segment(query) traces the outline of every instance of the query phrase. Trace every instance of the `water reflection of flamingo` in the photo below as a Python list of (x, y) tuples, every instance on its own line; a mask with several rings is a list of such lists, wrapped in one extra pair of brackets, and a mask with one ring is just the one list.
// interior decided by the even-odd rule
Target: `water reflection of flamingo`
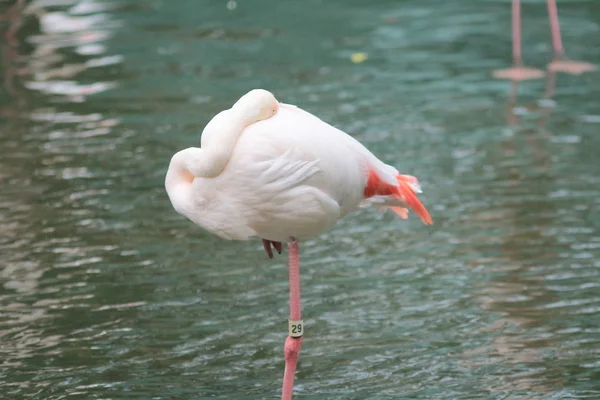
[[(545, 398), (567, 379), (559, 373), (554, 379), (534, 368), (547, 357), (547, 353), (561, 343), (550, 320), (552, 311), (537, 305), (541, 303), (552, 303), (560, 300), (556, 293), (548, 288), (545, 270), (535, 271), (533, 266), (554, 262), (552, 250), (564, 247), (550, 232), (555, 222), (557, 211), (553, 202), (548, 200), (557, 180), (552, 174), (553, 158), (549, 147), (548, 132), (543, 128), (554, 108), (552, 99), (555, 92), (555, 70), (549, 69), (547, 75), (544, 96), (533, 103), (520, 105), (517, 97), (519, 82), (513, 80), (506, 106), (506, 119), (512, 130), (519, 134), (517, 138), (509, 137), (486, 149), (482, 163), (494, 166), (495, 179), (487, 183), (486, 192), (498, 199), (513, 200), (521, 196), (522, 201), (511, 203), (511, 207), (501, 207), (490, 218), (487, 208), (470, 210), (481, 232), (494, 226), (494, 239), (500, 243), (492, 248), (487, 247), (485, 255), (472, 260), (470, 265), (483, 267), (491, 277), (474, 286), (470, 291), (485, 311), (496, 316), (496, 320), (478, 330), (478, 334), (495, 333), (483, 345), (470, 348), (459, 355), (462, 364), (477, 371), (484, 367), (487, 372), (497, 370), (487, 376), (486, 389), (493, 393), (526, 392), (527, 397), (532, 399)], [(523, 218), (531, 208), (536, 210), (534, 218)], [(532, 368), (526, 372), (515, 369), (515, 364)], [(537, 128), (528, 123), (532, 114), (536, 117)], [(475, 247), (469, 250), (476, 255), (480, 251)], [(553, 366), (557, 370), (565, 371), (562, 366)], [(481, 241), (487, 246), (489, 238)], [(540, 335), (536, 330), (545, 330)]]
[[(549, 66), (550, 71), (563, 72), (577, 75), (582, 73), (597, 70), (596, 66), (587, 62), (570, 60), (566, 55), (562, 42), (556, 0), (547, 0), (549, 18), (552, 36), (553, 50), (553, 60)], [(493, 72), (494, 78), (515, 80), (515, 81), (540, 78), (544, 75), (544, 71), (534, 68), (524, 66), (521, 51), (520, 0), (513, 0), (512, 5), (512, 26), (513, 48), (513, 67), (507, 69), (497, 70)]]
[(263, 90), (253, 90), (241, 98), (231, 109), (223, 111), (211, 120), (202, 134), (202, 147), (184, 149), (174, 155), (169, 165), (165, 184), (170, 200), (177, 211), (210, 232), (227, 239), (244, 240), (253, 237), (262, 237), (266, 252), (272, 257), (272, 245), (279, 253), (283, 242), (289, 242), (290, 327), (284, 350), (285, 366), (282, 399), (291, 400), (295, 372), (303, 334), (300, 300), (299, 259), (298, 240), (313, 238), (335, 224), (338, 219), (362, 206), (372, 205), (391, 209), (403, 218), (407, 217), (408, 207), (412, 208), (426, 225), (432, 223), (430, 216), (416, 194), (419, 190), (416, 178), (399, 174), (397, 170), (379, 160), (361, 144), (350, 136), (297, 107), (278, 103), (271, 93)]
[(8, 27), (4, 33), (4, 39), (2, 45), (3, 58), (6, 60), (4, 82), (5, 87), (10, 94), (14, 96), (17, 94), (13, 84), (13, 78), (17, 71), (16, 61), (19, 55), (17, 50), (18, 46), (18, 41), (16, 37), (18, 31), (23, 24), (23, 19), (22, 12), (25, 6), (25, 0), (17, 0), (11, 7), (6, 10), (4, 14), (0, 15), (0, 21), (8, 21)]
[(519, 81), (512, 81), (509, 96), (508, 96), (505, 108), (505, 115), (507, 123), (511, 125), (518, 124), (521, 120), (523, 114), (529, 114), (529, 112), (535, 112), (539, 115), (538, 126), (543, 127), (547, 122), (550, 115), (555, 110), (555, 102), (553, 99), (556, 87), (556, 71), (549, 69), (546, 78), (545, 92), (543, 98), (539, 99), (533, 104), (523, 106), (519, 106), (517, 103)]

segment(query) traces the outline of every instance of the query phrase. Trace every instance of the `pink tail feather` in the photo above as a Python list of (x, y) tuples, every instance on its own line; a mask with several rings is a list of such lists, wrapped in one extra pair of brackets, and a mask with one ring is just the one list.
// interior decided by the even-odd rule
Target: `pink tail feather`
[[(383, 181), (375, 171), (371, 170), (369, 174), (369, 178), (366, 186), (364, 190), (364, 196), (367, 198), (378, 195), (383, 196), (388, 196), (392, 195), (397, 197), (413, 210), (420, 218), (424, 224), (428, 225), (433, 223), (432, 218), (425, 207), (416, 195), (420, 190), (417, 178), (409, 175), (404, 175), (398, 174), (396, 178), (399, 185), (395, 186)], [(408, 210), (400, 206), (386, 206), (403, 218), (407, 218)]]
[(420, 217), (423, 223), (427, 225), (433, 224), (432, 218), (425, 207), (417, 196), (416, 191), (413, 185), (418, 183), (415, 177), (403, 175), (397, 175), (398, 185), (398, 190), (400, 197), (403, 197), (408, 206), (414, 210), (416, 214)]

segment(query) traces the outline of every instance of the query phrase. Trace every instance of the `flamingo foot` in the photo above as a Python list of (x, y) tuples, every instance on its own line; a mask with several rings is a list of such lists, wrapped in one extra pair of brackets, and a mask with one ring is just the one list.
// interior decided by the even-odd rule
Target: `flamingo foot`
[(515, 67), (511, 68), (498, 70), (493, 71), (493, 77), (497, 79), (505, 79), (515, 81), (538, 79), (544, 77), (545, 73), (543, 70), (538, 69), (534, 68), (522, 67)]
[(295, 374), (297, 363), (303, 340), (303, 337), (293, 338), (290, 335), (286, 340), (284, 349), (285, 361), (285, 367), (281, 400), (291, 400), (292, 396)]
[(581, 61), (575, 61), (567, 59), (556, 59), (549, 64), (549, 69), (556, 72), (563, 72), (574, 75), (579, 75), (586, 72), (597, 71), (598, 67), (590, 63), (585, 62)]
[(273, 255), (272, 246), (280, 255), (282, 251), (282, 244), (281, 242), (271, 241), (264, 239), (262, 239), (262, 241), (263, 247), (271, 260), (273, 257)]

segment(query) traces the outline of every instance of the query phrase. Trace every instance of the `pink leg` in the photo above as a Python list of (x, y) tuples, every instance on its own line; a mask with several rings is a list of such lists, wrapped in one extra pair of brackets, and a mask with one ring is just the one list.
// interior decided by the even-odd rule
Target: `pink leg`
[(293, 385), (298, 358), (302, 344), (303, 325), (301, 319), (300, 289), (299, 266), (299, 247), (296, 240), (288, 244), (289, 262), (290, 311), (290, 335), (286, 340), (284, 349), (285, 361), (285, 367), (282, 392), (282, 400), (292, 400)]
[(560, 28), (558, 17), (558, 13), (556, 3), (554, 0), (547, 0), (548, 11), (551, 28), (552, 39), (553, 41), (554, 57), (561, 57), (564, 53), (561, 37)]
[(550, 22), (553, 46), (553, 60), (549, 68), (554, 71), (563, 72), (578, 75), (584, 72), (594, 71), (598, 68), (591, 63), (570, 60), (566, 57), (562, 43), (559, 20), (558, 17), (558, 12), (555, 0), (547, 0), (549, 18)]
[(540, 78), (544, 76), (544, 72), (541, 70), (522, 66), (521, 47), (521, 32), (520, 9), (520, 0), (513, 0), (512, 5), (512, 29), (513, 51), (513, 68), (498, 70), (493, 71), (493, 77), (500, 79), (509, 79), (515, 81)]
[(522, 62), (521, 55), (521, 30), (520, 7), (520, 0), (513, 0), (512, 7), (512, 30), (513, 52), (513, 62), (515, 66), (520, 66)]

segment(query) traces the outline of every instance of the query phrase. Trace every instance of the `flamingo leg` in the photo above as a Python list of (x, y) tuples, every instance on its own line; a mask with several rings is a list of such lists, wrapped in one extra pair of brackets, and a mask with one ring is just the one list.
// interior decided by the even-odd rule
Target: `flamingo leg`
[(513, 52), (513, 63), (515, 66), (519, 66), (522, 64), (521, 43), (521, 19), (520, 0), (513, 0), (512, 5), (512, 30)]
[(551, 71), (563, 72), (576, 75), (586, 72), (594, 71), (598, 68), (594, 65), (586, 62), (569, 60), (566, 56), (562, 43), (559, 20), (558, 16), (558, 12), (555, 0), (547, 0), (548, 12), (550, 23), (553, 46), (553, 60), (550, 65)]
[(288, 244), (289, 268), (290, 306), (290, 331), (285, 343), (284, 351), (285, 359), (285, 367), (281, 400), (292, 400), (293, 387), (297, 362), (302, 344), (303, 325), (301, 319), (300, 288), (299, 265), (299, 249), (298, 242), (295, 240)]
[(540, 78), (544, 76), (544, 71), (538, 69), (525, 67), (522, 65), (521, 42), (521, 21), (520, 0), (512, 0), (512, 30), (513, 52), (513, 67), (511, 68), (493, 71), (493, 78), (506, 79), (516, 81)]

